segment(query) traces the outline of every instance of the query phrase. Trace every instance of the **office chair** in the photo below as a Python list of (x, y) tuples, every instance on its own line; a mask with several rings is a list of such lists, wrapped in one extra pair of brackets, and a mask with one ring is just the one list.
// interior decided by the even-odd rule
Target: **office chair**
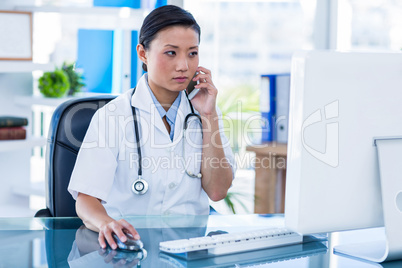
[(75, 205), (75, 201), (67, 190), (71, 174), (74, 167), (77, 155), (90, 122), (94, 114), (97, 110), (116, 97), (111, 95), (101, 95), (92, 97), (80, 98), (67, 101), (57, 107), (52, 117), (49, 130), (46, 153), (46, 172), (45, 176), (46, 198), (46, 208), (38, 211), (34, 217), (76, 217)]

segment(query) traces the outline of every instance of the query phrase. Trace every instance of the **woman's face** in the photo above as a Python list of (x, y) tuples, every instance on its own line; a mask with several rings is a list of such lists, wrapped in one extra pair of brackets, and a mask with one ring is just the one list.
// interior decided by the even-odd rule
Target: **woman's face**
[(149, 48), (145, 53), (145, 57), (148, 73), (148, 83), (152, 90), (160, 94), (169, 94), (173, 93), (177, 96), (177, 92), (184, 90), (192, 78), (195, 73), (199, 63), (198, 50), (198, 33), (189, 27), (177, 26), (172, 26), (158, 32), (154, 40), (151, 41)]

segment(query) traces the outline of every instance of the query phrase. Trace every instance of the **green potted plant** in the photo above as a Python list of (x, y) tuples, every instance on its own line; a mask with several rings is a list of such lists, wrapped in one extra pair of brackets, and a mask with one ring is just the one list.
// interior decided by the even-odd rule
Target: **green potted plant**
[(72, 96), (76, 94), (78, 92), (80, 92), (82, 87), (86, 85), (83, 82), (83, 77), (81, 73), (77, 71), (75, 67), (75, 63), (71, 63), (69, 64), (65, 62), (64, 62), (62, 66), (62, 70), (68, 75), (70, 84), (70, 88), (67, 94), (67, 95)]
[(56, 68), (56, 70), (52, 72), (45, 72), (42, 77), (39, 78), (39, 86), (38, 86), (40, 91), (44, 96), (54, 98), (59, 98), (65, 96), (70, 87), (70, 84), (68, 76), (65, 72), (61, 69)]
[[(259, 114), (259, 104), (260, 92), (251, 85), (242, 85), (232, 88), (228, 88), (220, 94), (218, 101), (218, 105), (221, 109), (225, 133), (228, 138), (232, 136), (230, 139), (233, 152), (239, 154), (244, 154), (245, 148), (245, 141), (244, 132), (247, 119), (247, 114)], [(255, 197), (252, 195), (240, 192), (234, 192), (230, 190), (223, 201), (233, 214), (237, 212), (236, 208), (239, 204), (245, 211), (249, 212), (243, 200), (246, 199), (251, 200)], [(239, 117), (233, 117), (230, 115), (237, 115), (242, 115)], [(229, 120), (231, 124), (228, 123)]]

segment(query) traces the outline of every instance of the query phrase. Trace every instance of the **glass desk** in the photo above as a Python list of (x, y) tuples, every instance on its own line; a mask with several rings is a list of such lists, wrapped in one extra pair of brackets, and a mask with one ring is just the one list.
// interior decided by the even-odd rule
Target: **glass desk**
[(364, 262), (333, 254), (333, 246), (344, 243), (359, 242), (382, 236), (383, 228), (329, 234), (326, 241), (311, 241), (311, 237), (306, 237), (311, 242), (283, 247), (214, 257), (189, 260), (162, 253), (159, 249), (159, 242), (169, 240), (203, 236), (212, 231), (220, 230), (234, 233), (240, 231), (273, 227), (282, 227), (284, 223), (283, 216), (279, 214), (267, 215), (221, 215), (199, 216), (137, 216), (124, 218), (134, 225), (140, 234), (147, 253), (144, 259), (142, 254), (118, 251), (104, 250), (100, 249), (97, 239), (97, 233), (90, 231), (83, 226), (81, 220), (77, 218), (0, 218), (0, 267), (150, 267), (154, 268), (165, 267), (275, 267), (335, 268), (352, 267), (363, 268), (384, 267), (389, 268), (402, 267), (402, 262), (394, 262), (379, 264)]

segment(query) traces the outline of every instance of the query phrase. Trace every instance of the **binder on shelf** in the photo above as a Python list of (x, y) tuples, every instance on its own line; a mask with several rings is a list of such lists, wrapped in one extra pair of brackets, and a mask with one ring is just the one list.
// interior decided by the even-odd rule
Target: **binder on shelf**
[(261, 88), (260, 107), (262, 122), (262, 142), (270, 142), (275, 141), (281, 143), (287, 143), (288, 127), (289, 103), (290, 81), (290, 73), (282, 73), (280, 74), (267, 74), (261, 75)]
[(276, 135), (274, 135), (276, 142), (281, 143), (287, 143), (288, 139), (288, 129), (289, 107), (290, 83), (290, 74), (284, 74), (276, 76), (276, 113), (275, 117), (276, 121), (275, 126), (275, 131)]
[(261, 87), (260, 104), (260, 108), (262, 123), (262, 142), (266, 142), (273, 141), (273, 131), (274, 127), (273, 127), (275, 120), (274, 121), (275, 107), (275, 81), (274, 76), (270, 75), (261, 75)]

